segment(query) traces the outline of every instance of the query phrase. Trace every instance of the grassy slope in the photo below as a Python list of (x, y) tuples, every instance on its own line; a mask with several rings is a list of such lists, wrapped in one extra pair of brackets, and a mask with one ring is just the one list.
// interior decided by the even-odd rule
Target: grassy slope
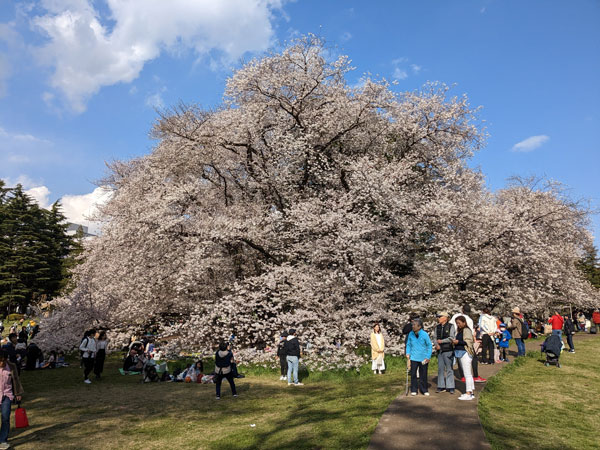
[(257, 370), (237, 382), (240, 397), (232, 399), (227, 382), (223, 386), (222, 400), (216, 402), (214, 386), (178, 383), (160, 383), (140, 384), (138, 376), (121, 376), (116, 372), (120, 362), (115, 359), (108, 360), (104, 379), (91, 385), (83, 385), (81, 371), (78, 366), (60, 369), (23, 373), (23, 383), (27, 393), (25, 399), (31, 426), (24, 431), (12, 430), (11, 442), (23, 449), (62, 448), (92, 449), (101, 448), (155, 449), (162, 448), (207, 448), (224, 449), (249, 448), (365, 448), (380, 417), (391, 401), (404, 387), (404, 362), (390, 357), (388, 374), (376, 377), (365, 367), (360, 374), (318, 374), (307, 377), (304, 387), (288, 387), (285, 382), (278, 381), (278, 373)]
[(479, 409), (480, 417), (488, 438), (494, 449), (526, 448), (531, 449), (585, 449), (600, 448), (598, 433), (600, 429), (600, 379), (598, 368), (600, 361), (600, 337), (592, 337), (576, 341), (576, 354), (563, 353), (560, 357), (562, 368), (544, 366), (539, 352), (529, 352), (528, 356), (508, 366), (489, 381), (479, 400)]

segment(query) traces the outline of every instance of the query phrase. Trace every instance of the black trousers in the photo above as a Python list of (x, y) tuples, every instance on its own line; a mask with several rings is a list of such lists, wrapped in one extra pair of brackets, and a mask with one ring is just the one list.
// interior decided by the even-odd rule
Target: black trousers
[[(416, 392), (419, 390), (423, 393), (428, 392), (428, 384), (427, 377), (428, 363), (424, 364), (421, 362), (414, 361), (410, 361), (411, 366), (410, 370), (411, 380), (411, 392)], [(419, 376), (417, 379), (417, 369), (419, 372)]]
[(495, 360), (494, 361), (494, 356), (495, 344), (493, 338), (487, 334), (483, 334), (482, 339), (482, 362), (486, 362), (490, 364), (494, 364)]
[[(472, 359), (472, 371), (474, 379), (479, 377), (478, 370), (478, 361), (476, 356), (474, 355)], [(462, 368), (460, 364), (458, 364), (458, 366), (459, 374), (460, 378), (464, 378), (464, 374)]]
[(221, 390), (221, 386), (223, 378), (226, 378), (229, 383), (230, 387), (231, 387), (232, 395), (237, 395), (236, 389), (234, 381), (234, 376), (232, 372), (228, 372), (230, 373), (224, 375), (222, 374), (217, 374), (215, 378), (216, 390), (216, 396), (220, 398)]
[(94, 367), (94, 359), (95, 358), (92, 357), (88, 358), (83, 358), (84, 374), (84, 380), (87, 380)]
[(280, 356), (280, 360), (281, 376), (286, 376), (287, 378), (288, 366), (286, 356)]
[(568, 331), (566, 335), (567, 339), (567, 342), (570, 348), (570, 350), (574, 350), (573, 337), (573, 335), (569, 332)]
[(94, 364), (94, 372), (97, 377), (101, 377), (100, 376), (103, 371), (106, 353), (105, 350), (102, 349), (97, 352)]

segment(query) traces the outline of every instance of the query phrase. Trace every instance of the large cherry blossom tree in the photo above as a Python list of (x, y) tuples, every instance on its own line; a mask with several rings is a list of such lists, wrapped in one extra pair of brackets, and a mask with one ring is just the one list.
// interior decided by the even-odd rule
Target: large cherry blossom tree
[(283, 329), (294, 327), (313, 350), (306, 359), (316, 368), (353, 367), (362, 361), (353, 351), (365, 342), (373, 322), (382, 321), (391, 349), (400, 348), (400, 330), (409, 311), (430, 312), (438, 308), (453, 308), (464, 302), (501, 307), (514, 304), (533, 312), (567, 300), (577, 304), (593, 301), (595, 294), (574, 267), (581, 248), (590, 242), (584, 208), (565, 199), (555, 185), (540, 189), (528, 183), (515, 184), (493, 195), (485, 190), (482, 175), (467, 166), (468, 158), (483, 145), (485, 134), (466, 97), (448, 97), (448, 87), (429, 83), (421, 91), (397, 94), (386, 81), (365, 77), (358, 86), (350, 86), (344, 77), (352, 69), (347, 57), (332, 58), (320, 39), (307, 35), (279, 52), (248, 62), (228, 80), (222, 107), (212, 110), (182, 104), (159, 116), (152, 132), (158, 143), (148, 156), (112, 164), (106, 182), (114, 193), (101, 212), (106, 223), (102, 236), (91, 242), (77, 273), (78, 287), (69, 298), (58, 300), (53, 314), (44, 323), (46, 345), (72, 346), (86, 326), (99, 325), (128, 334), (154, 325), (174, 349), (209, 351), (221, 339), (235, 333), (240, 357), (258, 362), (270, 356), (265, 350)]

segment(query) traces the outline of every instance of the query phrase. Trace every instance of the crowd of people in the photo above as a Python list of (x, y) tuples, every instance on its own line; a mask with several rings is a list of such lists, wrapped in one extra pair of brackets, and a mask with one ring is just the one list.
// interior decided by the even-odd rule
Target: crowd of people
[[(476, 323), (470, 316), (471, 312), (469, 305), (464, 305), (461, 312), (451, 316), (445, 311), (438, 312), (436, 316), (438, 323), (431, 335), (424, 330), (422, 318), (414, 316), (402, 330), (406, 337), (406, 357), (408, 361), (407, 370), (410, 374), (410, 394), (415, 397), (419, 392), (425, 396), (429, 396), (427, 375), (429, 363), (434, 350), (437, 354), (438, 364), (438, 373), (436, 393), (447, 392), (454, 395), (456, 389), (454, 369), (455, 362), (458, 367), (459, 377), (465, 385), (464, 393), (457, 398), (467, 402), (474, 399), (475, 383), (488, 381), (478, 375), (478, 364), (509, 363), (508, 352), (510, 341), (514, 340), (517, 347), (516, 357), (525, 356), (525, 340), (543, 333), (566, 338), (570, 353), (575, 353), (573, 335), (580, 330), (595, 333), (600, 326), (600, 311), (596, 309), (589, 317), (582, 312), (576, 312), (576, 320), (569, 314), (562, 314), (557, 310), (545, 320), (526, 319), (518, 307), (513, 308), (508, 316), (502, 317), (494, 316), (489, 308), (484, 308)], [(385, 370), (385, 347), (380, 325), (375, 323), (371, 336), (372, 371), (377, 374)]]

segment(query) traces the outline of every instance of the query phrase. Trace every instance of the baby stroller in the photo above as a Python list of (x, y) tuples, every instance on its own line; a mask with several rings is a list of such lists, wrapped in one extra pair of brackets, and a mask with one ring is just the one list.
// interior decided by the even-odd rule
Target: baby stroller
[(557, 368), (561, 368), (560, 367), (559, 357), (562, 350), (563, 343), (561, 339), (558, 335), (549, 335), (544, 342), (541, 347), (541, 352), (546, 353), (546, 357), (545, 366), (548, 366), (552, 364), (556, 365)]

